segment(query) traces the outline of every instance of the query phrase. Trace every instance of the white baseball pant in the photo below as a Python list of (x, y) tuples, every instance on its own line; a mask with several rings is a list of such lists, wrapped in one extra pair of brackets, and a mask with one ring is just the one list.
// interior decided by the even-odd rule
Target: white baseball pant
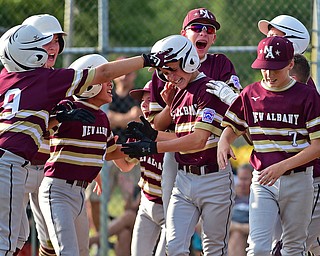
[[(25, 192), (23, 206), (25, 210), (22, 216), (21, 226), (17, 246), (20, 250), (26, 241), (27, 241), (30, 234), (30, 226), (26, 210), (30, 199), (31, 210), (32, 210), (36, 225), (38, 233), (38, 237), (40, 241), (46, 240), (42, 239), (46, 234), (46, 239), (49, 239), (46, 231), (46, 227), (38, 228), (38, 226), (43, 227), (41, 226), (45, 225), (43, 217), (40, 220), (39, 213), (42, 217), (38, 203), (38, 190), (42, 180), (44, 176), (44, 166), (37, 166), (31, 165), (27, 167), (27, 176), (25, 188)], [(45, 229), (45, 231), (41, 231)]]
[(177, 174), (176, 181), (169, 204), (167, 215), (166, 229), (167, 249), (167, 255), (172, 256), (190, 255), (189, 249), (191, 238), (195, 231), (195, 228), (201, 216), (203, 233), (202, 236), (202, 242), (204, 255), (217, 256), (227, 255), (227, 251), (232, 208), (234, 204), (235, 193), (233, 176), (230, 163), (225, 170), (221, 170), (217, 172), (204, 175), (196, 175), (179, 170)]
[(316, 177), (313, 181), (314, 191), (314, 202), (311, 222), (308, 229), (308, 236), (306, 244), (307, 244), (307, 250), (311, 251), (312, 252), (316, 255), (320, 255), (320, 246), (319, 242), (320, 232), (320, 177)]
[(136, 218), (133, 231), (131, 245), (131, 256), (150, 256), (155, 248), (156, 246), (155, 256), (165, 256), (165, 222), (164, 217), (163, 206), (148, 200), (143, 192), (141, 192), (141, 200), (138, 212)]
[(259, 172), (255, 170), (253, 175), (250, 193), (249, 212), (249, 222), (250, 230), (248, 240), (249, 246), (247, 249), (247, 256), (269, 256), (272, 245), (272, 238), (279, 213), (282, 226), (282, 231), (283, 248), (281, 252), (283, 256), (300, 256), (304, 254), (308, 227), (311, 220), (311, 216), (313, 201), (313, 188), (312, 167), (305, 172), (293, 173), (289, 175), (282, 176), (271, 186), (260, 185), (258, 181)]
[(17, 247), (17, 242), (21, 224), (22, 215), (25, 210), (22, 206), (24, 197), (27, 174), (26, 165), (29, 163), (25, 159), (10, 152), (2, 149), (0, 149), (0, 205), (1, 203), (0, 212), (0, 256), (12, 256)]
[(176, 178), (177, 173), (178, 169), (178, 164), (175, 159), (175, 153), (173, 152), (166, 152), (164, 155), (163, 169), (161, 179), (162, 197), (164, 212), (164, 216), (166, 220), (166, 215), (170, 199)]
[(64, 256), (89, 256), (89, 222), (87, 216), (85, 204), (85, 189), (74, 184), (70, 184), (66, 183), (66, 180), (47, 177), (44, 178), (39, 189), (39, 205), (46, 222), (51, 241), (57, 256), (63, 255)]

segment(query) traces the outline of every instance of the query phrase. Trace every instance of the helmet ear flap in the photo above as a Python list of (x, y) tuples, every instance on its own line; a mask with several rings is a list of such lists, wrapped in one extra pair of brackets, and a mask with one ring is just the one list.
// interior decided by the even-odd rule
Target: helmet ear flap
[(188, 73), (191, 73), (195, 71), (199, 68), (200, 64), (200, 60), (198, 55), (195, 49), (191, 49), (190, 55), (186, 58), (185, 57), (185, 62), (183, 66), (182, 67), (183, 70)]
[(161, 70), (157, 69), (156, 68), (156, 73), (158, 78), (163, 81), (165, 82), (169, 82), (168, 81), (164, 75)]
[(46, 63), (47, 59), (47, 56), (44, 54), (40, 54), (36, 53), (32, 55), (25, 61), (31, 65), (37, 65), (42, 66)]
[(63, 37), (62, 34), (59, 34), (58, 39), (59, 46), (59, 50), (58, 54), (62, 53), (63, 49), (64, 51), (65, 42)]
[(19, 72), (29, 70), (36, 68), (41, 67), (47, 62), (48, 54), (42, 46), (52, 41), (53, 35), (51, 34), (43, 34), (34, 27), (30, 25), (22, 25), (16, 27), (9, 33), (9, 29), (7, 36), (1, 38), (0, 57), (2, 62), (4, 66), (8, 72)]

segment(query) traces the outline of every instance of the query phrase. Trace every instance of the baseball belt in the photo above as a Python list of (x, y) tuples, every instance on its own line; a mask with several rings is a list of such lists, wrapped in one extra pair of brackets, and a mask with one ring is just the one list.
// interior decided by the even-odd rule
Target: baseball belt
[(200, 166), (192, 165), (186, 165), (178, 164), (178, 168), (181, 170), (185, 171), (187, 173), (191, 173), (197, 175), (203, 175), (218, 172), (219, 170), (218, 164), (213, 164)]
[(295, 168), (294, 170), (290, 170), (286, 171), (283, 175), (290, 175), (294, 173), (305, 172), (307, 171), (307, 167), (303, 167), (305, 168)]
[(66, 183), (69, 184), (81, 187), (86, 189), (89, 184), (90, 183), (86, 181), (76, 180), (66, 180)]

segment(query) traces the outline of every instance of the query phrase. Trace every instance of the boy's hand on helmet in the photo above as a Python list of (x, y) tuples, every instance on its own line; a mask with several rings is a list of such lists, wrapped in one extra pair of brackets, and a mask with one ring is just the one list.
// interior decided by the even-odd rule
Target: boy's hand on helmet
[(144, 59), (144, 67), (163, 67), (166, 62), (170, 61), (173, 57), (173, 56), (168, 54), (174, 49), (170, 48), (169, 49), (157, 52), (146, 54), (142, 54), (142, 56)]

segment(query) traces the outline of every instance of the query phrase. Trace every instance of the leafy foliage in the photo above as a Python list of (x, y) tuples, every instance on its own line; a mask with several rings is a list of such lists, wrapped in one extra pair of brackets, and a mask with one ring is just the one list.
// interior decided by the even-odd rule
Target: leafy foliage
[[(149, 49), (158, 40), (170, 34), (179, 34), (183, 20), (188, 11), (194, 8), (205, 7), (212, 11), (221, 25), (221, 29), (217, 32), (217, 39), (211, 50), (216, 51), (216, 46), (256, 46), (264, 36), (257, 28), (257, 22), (262, 19), (270, 20), (279, 14), (287, 14), (296, 17), (312, 32), (312, 0), (297, 0), (293, 1), (281, 0), (247, 0), (237, 1), (231, 0), (217, 1), (201, 0), (195, 1), (191, 0), (179, 1), (167, 0), (157, 1), (141, 0), (137, 1), (127, 0), (118, 1), (114, 0), (109, 0), (107, 13), (109, 29), (108, 34), (108, 50), (105, 54), (110, 61), (121, 55), (131, 56), (142, 53), (138, 48), (142, 47)], [(35, 0), (31, 1), (19, 0), (0, 0), (0, 17), (1, 21), (0, 32), (4, 32), (9, 28), (20, 23), (27, 17), (35, 14), (46, 13), (54, 15), (64, 25), (65, 13), (65, 1), (57, 0)], [(73, 33), (69, 33), (73, 47), (96, 47), (98, 52), (98, 19), (99, 1), (78, 0), (73, 2)], [(250, 66), (256, 56), (255, 52), (233, 52), (223, 52), (231, 59), (234, 64), (243, 86), (261, 78), (260, 72), (252, 70)], [(142, 87), (150, 78), (151, 74), (145, 70), (138, 71), (137, 87)], [(72, 60), (84, 54), (84, 53), (73, 54)], [(58, 67), (62, 66), (62, 61), (58, 60)], [(113, 52), (116, 46), (118, 52)], [(119, 51), (122, 46), (123, 52)]]

